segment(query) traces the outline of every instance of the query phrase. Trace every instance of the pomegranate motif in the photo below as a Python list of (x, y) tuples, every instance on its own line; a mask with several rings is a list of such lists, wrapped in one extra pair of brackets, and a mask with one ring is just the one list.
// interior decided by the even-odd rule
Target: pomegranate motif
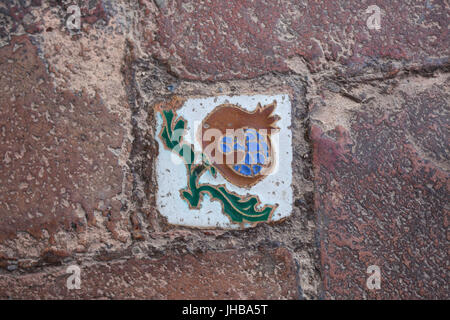
[[(218, 106), (209, 114), (205, 118), (202, 123), (202, 132), (197, 137), (201, 144), (212, 165), (217, 168), (228, 181), (240, 187), (250, 187), (257, 183), (271, 172), (275, 164), (275, 152), (272, 147), (271, 135), (280, 129), (274, 125), (280, 118), (273, 114), (276, 107), (276, 100), (272, 104), (262, 107), (259, 103), (255, 110), (251, 112), (232, 104), (223, 104)], [(221, 133), (219, 138), (216, 134), (209, 134), (208, 131)]]
[[(221, 202), (223, 213), (227, 215), (233, 223), (240, 223), (243, 228), (246, 222), (252, 225), (265, 221), (269, 221), (279, 205), (275, 203), (263, 204), (258, 196), (247, 193), (237, 193), (228, 189), (226, 184), (217, 184), (201, 182), (202, 175), (209, 172), (213, 178), (217, 178), (217, 171), (231, 183), (238, 186), (248, 188), (257, 183), (272, 171), (275, 161), (275, 153), (272, 147), (271, 138), (272, 133), (280, 129), (273, 125), (281, 118), (273, 114), (276, 106), (276, 101), (269, 105), (262, 107), (259, 103), (254, 111), (250, 112), (235, 105), (229, 104), (221, 104), (205, 117), (200, 128), (196, 133), (202, 147), (202, 152), (195, 152), (193, 143), (184, 143), (184, 136), (186, 132), (187, 121), (176, 113), (177, 107), (182, 104), (183, 100), (173, 98), (169, 107), (157, 104), (156, 109), (161, 115), (163, 121), (159, 137), (165, 148), (176, 154), (182, 158), (186, 167), (187, 181), (185, 187), (179, 190), (180, 198), (186, 201), (191, 209), (201, 209), (204, 195), (208, 195), (211, 200)], [(204, 139), (203, 129), (207, 129), (206, 136), (213, 139)], [(210, 146), (214, 147), (211, 153), (205, 151)], [(200, 156), (201, 162), (191, 160), (196, 159)]]

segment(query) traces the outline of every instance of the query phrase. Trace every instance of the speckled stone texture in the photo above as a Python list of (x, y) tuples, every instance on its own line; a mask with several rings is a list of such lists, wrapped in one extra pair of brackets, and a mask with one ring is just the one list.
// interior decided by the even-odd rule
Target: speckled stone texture
[[(450, 8), (447, 0), (410, 1), (297, 1), (285, 0), (267, 1), (227, 0), (195, 1), (57, 0), (8, 0), (0, 2), (0, 299), (122, 298), (163, 299), (174, 298), (353, 299), (449, 299), (449, 206), (449, 34)], [(193, 229), (170, 225), (157, 211), (155, 168), (158, 146), (153, 106), (176, 97), (188, 98), (220, 95), (289, 93), (292, 108), (294, 209), (289, 219), (244, 230)], [(79, 3), (82, 13), (80, 30), (66, 30), (67, 6)], [(70, 291), (66, 289), (67, 266), (81, 266), (81, 290)], [(381, 268), (381, 288), (375, 291), (366, 287), (367, 267), (374, 264)], [(381, 8), (381, 30), (367, 29), (367, 6), (375, 4)]]
[[(403, 65), (426, 64), (446, 64), (449, 56), (448, 13), (448, 1), (352, 1), (342, 0), (308, 1), (272, 0), (268, 1), (234, 0), (227, 1), (213, 0), (206, 3), (195, 1), (165, 1), (157, 18), (158, 32), (148, 39), (148, 47), (158, 58), (167, 63), (172, 71), (181, 77), (189, 79), (216, 80), (253, 77), (269, 72), (285, 72), (289, 70), (289, 58), (303, 57), (312, 71), (329, 70), (337, 63), (348, 72), (361, 73), (369, 69), (394, 68), (383, 63), (393, 59)], [(366, 22), (369, 16), (365, 9), (376, 3), (381, 8), (381, 31), (368, 30)]]
[(295, 299), (300, 298), (297, 283), (297, 269), (288, 250), (281, 248), (275, 249), (261, 248), (257, 252), (239, 251), (208, 252), (191, 255), (168, 255), (158, 259), (132, 259), (93, 266), (86, 266), (81, 268), (82, 281), (80, 290), (68, 290), (65, 285), (69, 276), (63, 267), (53, 268), (51, 273), (39, 273), (15, 277), (8, 275), (0, 275), (0, 299), (97, 299), (101, 298), (114, 299)]
[[(37, 50), (26, 36), (15, 38), (11, 44), (0, 49), (0, 103), (3, 107), (0, 111), (0, 127), (2, 139), (2, 169), (0, 173), (0, 241), (14, 238), (18, 230), (26, 232), (35, 237), (42, 237), (43, 229), (52, 238), (59, 229), (79, 231), (86, 229), (88, 223), (95, 223), (94, 208), (108, 216), (110, 231), (115, 233), (114, 224), (121, 205), (112, 198), (120, 192), (122, 173), (114, 156), (107, 148), (119, 148), (123, 137), (123, 131), (117, 124), (117, 116), (111, 115), (98, 99), (83, 98), (83, 94), (78, 95), (52, 86), (44, 65), (37, 55)], [(97, 206), (101, 201), (103, 208)]]
[[(315, 178), (315, 209), (319, 221), (318, 226), (323, 271), (324, 298), (346, 299), (351, 298), (418, 299), (449, 299), (448, 279), (449, 213), (448, 207), (449, 181), (449, 96), (448, 92), (449, 79), (445, 75), (441, 83), (434, 83), (429, 88), (425, 82), (414, 87), (404, 82), (391, 92), (395, 104), (390, 106), (390, 101), (375, 99), (362, 105), (359, 110), (353, 110), (349, 128), (339, 126), (325, 133), (318, 125), (312, 125), (311, 132)], [(367, 269), (371, 264), (381, 267), (381, 289), (373, 291), (366, 289)]]

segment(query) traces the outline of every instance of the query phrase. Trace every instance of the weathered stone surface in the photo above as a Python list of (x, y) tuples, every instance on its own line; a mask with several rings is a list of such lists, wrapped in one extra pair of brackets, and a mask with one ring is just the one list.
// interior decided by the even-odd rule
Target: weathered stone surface
[[(393, 67), (384, 63), (387, 58), (410, 64), (414, 63), (440, 65), (448, 61), (450, 46), (448, 32), (450, 9), (446, 1), (416, 1), (408, 2), (376, 1), (381, 10), (381, 27), (380, 31), (367, 29), (366, 22), (370, 15), (366, 10), (372, 3), (365, 1), (296, 1), (284, 0), (270, 1), (232, 0), (228, 1), (216, 0), (206, 2), (177, 0), (168, 2), (159, 8), (160, 12), (157, 18), (158, 29), (155, 35), (147, 34), (148, 48), (176, 74), (186, 79), (219, 80), (237, 78), (249, 78), (270, 72), (285, 72), (289, 70), (292, 58), (304, 57), (312, 71), (327, 70), (336, 62), (344, 66), (352, 73), (373, 68), (379, 71), (388, 71)], [(143, 24), (153, 23), (147, 14), (142, 20)], [(154, 49), (160, 44), (159, 50)]]
[(26, 2), (22, 1), (7, 0), (9, 1), (4, 1), (0, 7), (0, 40), (1, 42), (10, 40), (12, 34), (19, 32), (36, 33), (42, 31), (41, 24), (42, 20), (31, 13), (33, 8), (42, 5), (42, 0), (35, 0)]
[(55, 268), (49, 272), (24, 275), (0, 275), (0, 299), (79, 299), (129, 299), (133, 298), (142, 299), (295, 299), (299, 297), (297, 282), (297, 269), (289, 251), (283, 248), (273, 249), (262, 248), (258, 251), (241, 251), (209, 252), (193, 255), (167, 255), (159, 260), (143, 259), (130, 259), (126, 261), (106, 264), (92, 264), (81, 266), (81, 290), (68, 290), (65, 284), (70, 274), (66, 274), (67, 266)]
[(27, 232), (36, 238), (49, 237), (51, 245), (53, 235), (62, 230), (76, 232), (86, 231), (88, 224), (104, 223), (117, 240), (123, 236), (118, 234), (115, 227), (118, 219), (121, 205), (114, 197), (121, 192), (122, 174), (117, 157), (111, 150), (121, 147), (124, 133), (116, 115), (112, 114), (102, 103), (98, 95), (94, 100), (81, 93), (76, 94), (70, 91), (55, 88), (43, 62), (38, 56), (37, 48), (32, 44), (27, 36), (14, 37), (11, 44), (0, 49), (0, 133), (2, 141), (0, 148), (0, 242), (17, 237), (22, 232)]
[(44, 32), (49, 32), (54, 31), (52, 27), (49, 28), (45, 26), (45, 20), (43, 12), (38, 11), (39, 8), (45, 8), (45, 11), (55, 10), (60, 12), (61, 24), (64, 25), (64, 18), (68, 17), (67, 10), (70, 5), (78, 4), (80, 8), (81, 18), (82, 23), (93, 24), (101, 20), (106, 23), (109, 21), (109, 17), (105, 9), (103, 1), (99, 0), (87, 1), (77, 0), (79, 1), (68, 1), (64, 0), (60, 1), (54, 0), (30, 0), (26, 1), (20, 0), (5, 0), (0, 5), (0, 46), (9, 43), (13, 35), (34, 34), (38, 34)]
[[(318, 220), (324, 292), (324, 298), (348, 299), (353, 298), (422, 299), (448, 299), (448, 253), (449, 235), (448, 230), (449, 212), (448, 207), (449, 181), (449, 96), (447, 75), (440, 75), (437, 80), (416, 78), (401, 81), (397, 88), (390, 93), (390, 98), (378, 96), (352, 111), (349, 127), (338, 126), (324, 133), (320, 125), (313, 125), (311, 130), (315, 176), (315, 206)], [(381, 290), (368, 290), (366, 286), (366, 271), (369, 265), (378, 265), (381, 270)], [(333, 102), (329, 100), (323, 108), (331, 107)]]
[[(108, 0), (82, 1), (7, 0), (0, 2), (0, 298), (330, 298), (448, 298), (448, 195), (449, 181), (448, 119), (449, 13), (448, 1), (376, 1), (381, 10), (381, 30), (368, 30), (366, 8), (374, 3), (363, 1), (260, 1), (240, 0), (200, 2), (196, 1)], [(201, 96), (289, 92), (292, 103), (294, 209), (291, 216), (284, 221), (243, 231), (199, 230), (170, 226), (155, 206), (156, 181), (153, 167), (158, 148), (155, 137), (155, 119), (149, 109), (152, 104), (169, 99), (171, 95)], [(73, 262), (82, 266), (82, 290), (66, 290), (66, 268)], [(68, 4), (80, 4), (82, 15), (82, 30), (66, 30)], [(378, 265), (381, 269), (381, 290), (373, 291), (366, 289), (367, 266)], [(310, 173), (310, 146), (313, 150), (315, 174)], [(267, 245), (275, 249), (254, 250)], [(315, 242), (316, 223), (319, 242)]]

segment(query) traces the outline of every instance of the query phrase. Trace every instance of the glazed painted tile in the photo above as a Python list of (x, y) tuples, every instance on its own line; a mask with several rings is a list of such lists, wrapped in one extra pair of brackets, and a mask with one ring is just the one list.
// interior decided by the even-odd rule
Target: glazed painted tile
[(156, 169), (158, 182), (157, 203), (159, 212), (166, 217), (170, 224), (204, 228), (218, 228), (231, 229), (251, 227), (259, 223), (280, 220), (290, 215), (292, 210), (292, 157), (291, 106), (288, 94), (243, 96), (223, 96), (178, 100), (159, 104), (156, 109), (157, 127), (157, 138), (159, 145), (159, 152)]

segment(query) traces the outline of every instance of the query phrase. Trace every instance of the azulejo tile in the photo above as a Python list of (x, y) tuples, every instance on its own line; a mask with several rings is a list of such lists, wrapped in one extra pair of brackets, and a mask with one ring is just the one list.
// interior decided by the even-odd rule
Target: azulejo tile
[(159, 144), (159, 153), (156, 166), (158, 186), (157, 199), (157, 206), (160, 213), (165, 216), (170, 224), (192, 227), (234, 229), (251, 227), (262, 222), (278, 221), (289, 216), (292, 210), (292, 157), (291, 104), (288, 94), (267, 95), (220, 96), (199, 98), (185, 98), (176, 97), (155, 107), (157, 123), (156, 138)]

